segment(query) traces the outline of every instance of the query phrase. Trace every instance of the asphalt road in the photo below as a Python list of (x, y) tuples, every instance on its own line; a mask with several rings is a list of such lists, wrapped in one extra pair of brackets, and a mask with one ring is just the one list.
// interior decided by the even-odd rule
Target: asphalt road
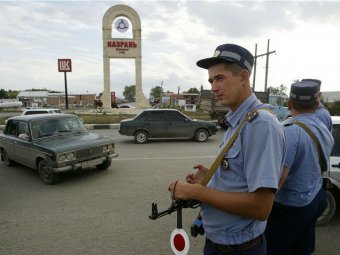
[[(51, 186), (43, 184), (36, 172), (23, 166), (9, 167), (0, 162), (0, 255), (81, 254), (109, 254), (130, 255), (140, 254), (151, 255), (172, 254), (169, 241), (171, 232), (176, 226), (176, 213), (166, 216), (155, 221), (149, 220), (148, 216), (151, 212), (151, 202), (157, 202), (160, 210), (167, 209), (170, 204), (170, 196), (167, 189), (170, 182), (177, 179), (183, 179), (186, 174), (192, 171), (192, 166), (196, 163), (202, 163), (209, 166), (213, 161), (222, 136), (221, 130), (217, 135), (210, 138), (207, 143), (198, 143), (188, 140), (154, 140), (144, 145), (135, 145), (132, 137), (121, 137), (116, 130), (92, 130), (96, 132), (116, 137), (116, 148), (119, 155), (108, 170), (100, 171), (93, 169), (85, 171), (64, 174), (61, 183)], [(316, 254), (334, 255), (339, 254), (340, 246), (340, 211), (338, 211), (331, 223), (324, 227), (317, 228), (317, 241)], [(183, 213), (183, 228), (189, 232), (189, 227), (199, 210), (185, 209)], [(191, 245), (189, 254), (201, 254), (204, 240), (201, 236), (195, 239), (190, 237)]]

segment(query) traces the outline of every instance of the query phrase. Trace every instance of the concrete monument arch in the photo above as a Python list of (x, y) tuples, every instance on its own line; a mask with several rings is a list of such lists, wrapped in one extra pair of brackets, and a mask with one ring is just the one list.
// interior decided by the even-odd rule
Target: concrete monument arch
[[(141, 25), (140, 18), (136, 11), (130, 7), (125, 5), (115, 5), (108, 9), (104, 15), (103, 20), (103, 55), (104, 77), (104, 92), (102, 96), (103, 108), (111, 108), (111, 97), (110, 74), (110, 58), (135, 58), (135, 77), (136, 99), (136, 108), (144, 108), (149, 107), (149, 102), (143, 93), (142, 86), (141, 54)], [(118, 17), (125, 17), (129, 19), (132, 25), (132, 39), (120, 38), (112, 38), (112, 29), (113, 21)], [(115, 29), (125, 32), (128, 28), (128, 22), (124, 19), (116, 20), (116, 25)]]

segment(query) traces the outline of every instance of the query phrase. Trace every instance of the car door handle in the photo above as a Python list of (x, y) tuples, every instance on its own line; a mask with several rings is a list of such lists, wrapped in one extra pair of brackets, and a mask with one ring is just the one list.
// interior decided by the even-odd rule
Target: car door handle
[(333, 167), (335, 167), (340, 168), (340, 162), (337, 164), (330, 165)]

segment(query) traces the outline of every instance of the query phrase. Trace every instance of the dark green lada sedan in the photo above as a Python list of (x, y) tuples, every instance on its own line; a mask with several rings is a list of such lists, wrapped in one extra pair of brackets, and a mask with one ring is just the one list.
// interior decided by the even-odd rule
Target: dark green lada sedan
[(132, 119), (122, 120), (120, 124), (119, 133), (123, 135), (134, 136), (135, 142), (140, 144), (148, 142), (149, 138), (173, 138), (184, 137), (193, 138), (198, 142), (203, 142), (207, 141), (208, 137), (217, 133), (217, 126), (211, 122), (192, 119), (176, 109), (146, 109)]
[(13, 166), (16, 162), (31, 168), (37, 169), (42, 180), (47, 184), (53, 184), (59, 181), (61, 172), (95, 167), (103, 170), (109, 168), (112, 158), (116, 157), (114, 139), (89, 132), (84, 126), (78, 116), (71, 114), (39, 114), (35, 115), (24, 115), (8, 118), (3, 132), (0, 136), (0, 146), (1, 158), (7, 166)]

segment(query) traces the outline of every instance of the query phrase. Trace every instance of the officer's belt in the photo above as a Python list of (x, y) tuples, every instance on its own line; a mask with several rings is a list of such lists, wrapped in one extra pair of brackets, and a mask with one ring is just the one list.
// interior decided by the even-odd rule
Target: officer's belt
[(242, 244), (236, 245), (224, 245), (215, 243), (208, 239), (208, 240), (216, 246), (219, 251), (226, 253), (234, 253), (238, 251), (239, 252), (249, 249), (257, 245), (263, 240), (263, 236), (261, 235), (253, 239)]

